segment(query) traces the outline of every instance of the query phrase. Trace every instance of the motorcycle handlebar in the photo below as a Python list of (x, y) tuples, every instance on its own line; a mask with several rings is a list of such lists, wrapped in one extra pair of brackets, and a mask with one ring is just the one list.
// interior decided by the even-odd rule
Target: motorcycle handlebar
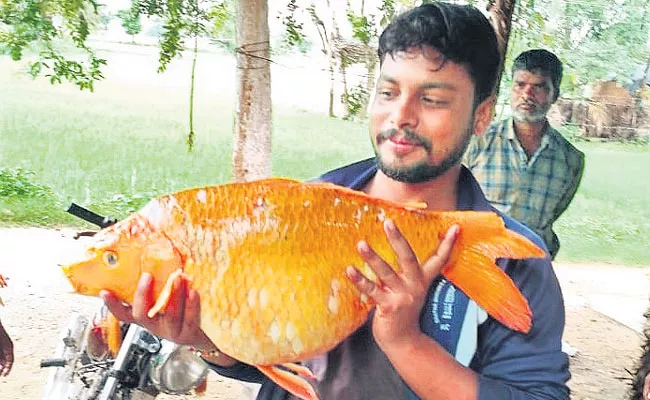
[(65, 367), (67, 363), (66, 359), (60, 358), (56, 358), (52, 359), (47, 359), (41, 360), (40, 365), (41, 368), (54, 367)]
[(114, 218), (104, 217), (94, 212), (76, 204), (74, 202), (65, 210), (69, 213), (88, 222), (98, 226), (102, 229), (114, 224), (118, 221)]

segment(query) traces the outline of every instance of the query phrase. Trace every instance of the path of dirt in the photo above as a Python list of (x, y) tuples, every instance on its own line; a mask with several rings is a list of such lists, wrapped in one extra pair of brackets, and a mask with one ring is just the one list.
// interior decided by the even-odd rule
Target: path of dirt
[[(644, 269), (605, 265), (593, 265), (557, 264), (556, 270), (564, 292), (567, 311), (565, 340), (579, 352), (571, 358), (572, 379), (570, 383), (573, 400), (609, 400), (624, 399), (632, 368), (640, 353), (641, 329), (648, 296), (648, 276)], [(71, 239), (71, 231), (59, 231), (28, 228), (24, 229), (0, 229), (0, 272), (9, 277), (9, 286), (0, 292), (7, 306), (0, 309), (0, 316), (15, 344), (16, 361), (10, 377), (0, 379), (0, 398), (40, 399), (48, 371), (39, 369), (39, 362), (53, 353), (61, 326), (65, 324), (71, 312), (80, 312), (90, 316), (100, 301), (69, 293), (70, 288), (56, 266), (65, 256), (75, 252), (79, 247), (77, 242)], [(204, 399), (229, 400), (244, 398), (244, 391), (239, 383), (210, 373), (208, 391)]]

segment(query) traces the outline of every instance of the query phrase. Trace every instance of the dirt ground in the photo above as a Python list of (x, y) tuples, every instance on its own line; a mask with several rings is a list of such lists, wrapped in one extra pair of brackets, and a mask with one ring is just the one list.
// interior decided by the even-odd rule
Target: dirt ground
[[(16, 361), (9, 377), (0, 379), (0, 399), (40, 399), (48, 371), (39, 369), (39, 361), (53, 354), (60, 331), (73, 311), (91, 315), (98, 305), (99, 300), (73, 294), (56, 265), (78, 248), (79, 244), (71, 238), (71, 231), (62, 231), (35, 229), (0, 229), (0, 272), (10, 278), (9, 287), (0, 291), (6, 307), (0, 308), (0, 317), (14, 341)], [(648, 276), (644, 269), (618, 266), (561, 264), (555, 267), (564, 292), (567, 312), (565, 339), (577, 352), (571, 359), (571, 381), (572, 399), (608, 400), (625, 399), (634, 363), (640, 355), (642, 316), (648, 297)], [(210, 373), (208, 392), (202, 399), (229, 400), (245, 398), (245, 392), (239, 383)], [(617, 284), (613, 279), (620, 279), (622, 284)]]

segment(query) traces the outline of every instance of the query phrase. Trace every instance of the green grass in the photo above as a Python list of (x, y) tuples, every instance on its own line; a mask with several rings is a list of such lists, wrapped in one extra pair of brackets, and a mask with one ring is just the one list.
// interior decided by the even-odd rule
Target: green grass
[[(95, 93), (81, 92), (70, 85), (52, 86), (42, 81), (33, 81), (20, 75), (0, 73), (0, 167), (20, 167), (35, 173), (31, 178), (35, 184), (50, 187), (54, 197), (0, 196), (0, 225), (52, 225), (78, 223), (62, 211), (66, 204), (75, 201), (104, 214), (122, 217), (142, 206), (150, 197), (190, 187), (222, 183), (231, 180), (233, 110), (232, 97), (198, 91), (195, 113), (196, 146), (194, 151), (188, 152), (186, 144), (187, 122), (187, 91), (181, 87), (162, 87), (143, 84), (135, 87), (117, 82), (99, 82)], [(311, 178), (329, 169), (372, 154), (364, 124), (346, 122), (300, 111), (275, 108), (273, 127), (273, 174), (301, 179)], [(9, 61), (0, 59), (0, 71), (10, 68), (16, 71), (17, 67)]]
[[(99, 212), (120, 218), (136, 210), (153, 196), (195, 186), (223, 183), (231, 180), (233, 109), (232, 94), (198, 88), (195, 110), (197, 139), (196, 149), (189, 154), (185, 142), (187, 127), (187, 92), (184, 87), (107, 80), (98, 84), (95, 93), (82, 92), (71, 86), (54, 86), (15, 75), (18, 65), (0, 57), (0, 170), (20, 168), (34, 173), (25, 178), (37, 188), (45, 188), (36, 195), (0, 195), (0, 226), (23, 225), (58, 226), (80, 223), (62, 210), (72, 200)], [(586, 169), (582, 184), (571, 206), (558, 222), (556, 229), (562, 244), (558, 260), (616, 263), (631, 265), (650, 265), (650, 187), (647, 175), (650, 165), (650, 146), (578, 142), (577, 146), (587, 154)], [(341, 121), (317, 114), (275, 106), (273, 128), (273, 174), (301, 179), (314, 177), (327, 170), (371, 155), (365, 124)], [(0, 185), (19, 185), (13, 177), (7, 178), (0, 174)]]
[(576, 144), (586, 155), (585, 171), (580, 188), (569, 208), (556, 223), (556, 231), (561, 241), (560, 260), (607, 262), (642, 265), (650, 265), (650, 180), (647, 175), (650, 168), (650, 145), (628, 145), (612, 143), (581, 143)]

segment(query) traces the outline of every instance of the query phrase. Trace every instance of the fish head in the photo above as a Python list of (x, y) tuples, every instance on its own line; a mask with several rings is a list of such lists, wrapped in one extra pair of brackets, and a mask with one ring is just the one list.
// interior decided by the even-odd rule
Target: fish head
[(108, 290), (114, 293), (119, 299), (128, 303), (132, 302), (141, 274), (146, 271), (154, 277), (154, 294), (157, 295), (161, 290), (169, 275), (174, 271), (182, 268), (182, 258), (167, 236), (153, 228), (145, 218), (137, 213), (128, 218), (100, 231), (93, 236), (80, 257), (73, 262), (62, 266), (63, 272), (74, 288), (75, 292), (91, 296), (97, 296), (101, 290)]

